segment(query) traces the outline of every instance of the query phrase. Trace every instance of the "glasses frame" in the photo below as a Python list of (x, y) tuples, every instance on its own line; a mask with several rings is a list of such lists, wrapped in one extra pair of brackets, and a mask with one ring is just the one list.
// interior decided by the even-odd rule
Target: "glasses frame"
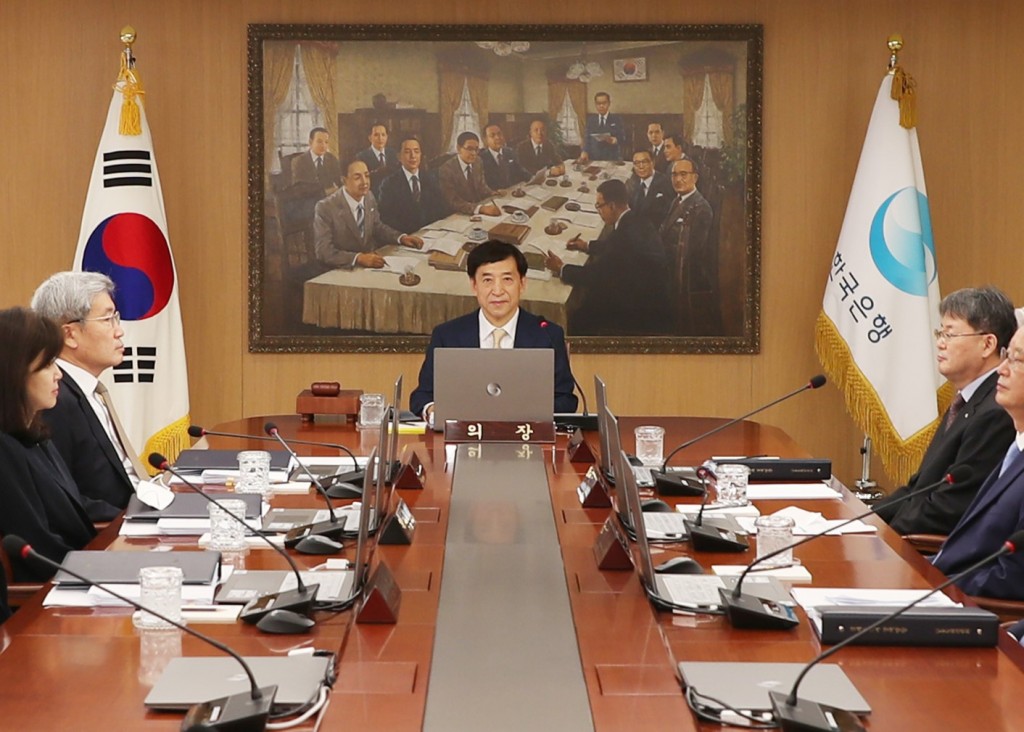
[(1024, 373), (1024, 358), (1013, 356), (1011, 358), (1010, 349), (1005, 347), (999, 350), (1000, 363), (1006, 362), (1010, 370), (1017, 373)]
[(106, 316), (89, 318), (81, 318), (67, 322), (72, 323), (101, 322), (106, 321), (111, 328), (117, 328), (121, 323), (121, 316), (118, 310)]
[(960, 333), (949, 333), (940, 329), (933, 330), (933, 335), (937, 343), (943, 343), (948, 344), (952, 339), (957, 338), (993, 335), (988, 332)]

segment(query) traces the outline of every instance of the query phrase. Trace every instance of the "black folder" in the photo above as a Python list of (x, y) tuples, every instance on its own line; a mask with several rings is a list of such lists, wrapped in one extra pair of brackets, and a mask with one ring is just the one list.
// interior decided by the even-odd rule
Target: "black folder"
[[(174, 551), (170, 552), (116, 551), (70, 551), (65, 557), (62, 564), (70, 570), (90, 579), (92, 584), (138, 584), (140, 568), (154, 566), (175, 566), (182, 568), (184, 584), (210, 584), (218, 579), (222, 553), (215, 551)], [(89, 584), (61, 570), (54, 577), (53, 583), (62, 587), (85, 587)]]

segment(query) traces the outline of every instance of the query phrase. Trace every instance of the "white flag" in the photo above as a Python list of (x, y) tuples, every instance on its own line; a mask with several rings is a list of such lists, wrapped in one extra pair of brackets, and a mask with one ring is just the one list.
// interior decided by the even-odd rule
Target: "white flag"
[(944, 382), (937, 369), (932, 331), (939, 326), (939, 287), (929, 209), (916, 131), (901, 126), (899, 104), (891, 95), (892, 75), (885, 77), (878, 92), (835, 253), (832, 260), (816, 330), (816, 347), (821, 364), (844, 391), (847, 406), (856, 423), (873, 441), (888, 473), (904, 481), (916, 468), (933, 433), (939, 413), (937, 393)]
[[(188, 383), (176, 271), (170, 247), (162, 193), (150, 132), (141, 102), (131, 111), (137, 134), (121, 134), (118, 127), (123, 105), (127, 110), (140, 89), (135, 83), (125, 104), (125, 65), (115, 89), (93, 167), (73, 269), (107, 274), (116, 284), (114, 298), (125, 333), (125, 360), (104, 377), (133, 446), (142, 458), (156, 450), (172, 460), (188, 444), (189, 408)], [(137, 81), (130, 69), (131, 82)]]

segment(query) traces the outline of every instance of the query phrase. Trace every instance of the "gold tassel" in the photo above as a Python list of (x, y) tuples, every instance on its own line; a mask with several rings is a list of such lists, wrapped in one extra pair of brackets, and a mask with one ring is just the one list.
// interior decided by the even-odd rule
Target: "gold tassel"
[[(822, 311), (817, 318), (815, 329), (815, 348), (819, 359), (829, 376), (843, 392), (848, 411), (859, 428), (871, 438), (887, 474), (901, 485), (918, 469), (920, 461), (938, 426), (940, 417), (905, 441), (899, 438), (877, 393), (857, 366), (846, 344), (829, 318)], [(937, 405), (944, 399), (948, 405), (952, 392), (946, 385), (937, 392)]]
[(903, 128), (910, 129), (914, 128), (917, 122), (916, 99), (916, 82), (899, 66), (894, 66), (893, 71), (893, 77), (891, 89), (891, 98), (898, 101), (900, 112), (900, 124)]
[(122, 92), (123, 98), (119, 121), (119, 134), (127, 136), (136, 136), (141, 135), (141, 114), (139, 106), (140, 98), (144, 93), (138, 73), (128, 62), (127, 53), (121, 55), (120, 73), (114, 88)]
[[(173, 463), (181, 451), (189, 448), (191, 444), (187, 431), (191, 423), (190, 416), (186, 416), (172, 423), (151, 436), (146, 442), (144, 455), (148, 455), (154, 451), (166, 457), (169, 462)], [(146, 464), (152, 475), (156, 474), (156, 470), (151, 468)]]

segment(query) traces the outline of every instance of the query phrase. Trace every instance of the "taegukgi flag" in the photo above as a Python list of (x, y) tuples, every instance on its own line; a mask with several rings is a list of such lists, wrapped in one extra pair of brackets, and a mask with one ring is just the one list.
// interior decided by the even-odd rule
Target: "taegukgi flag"
[(122, 422), (137, 452), (143, 457), (156, 450), (172, 460), (188, 443), (189, 407), (188, 384), (177, 277), (169, 241), (163, 198), (150, 132), (141, 98), (142, 91), (129, 47), (123, 55), (119, 74), (96, 156), (85, 206), (73, 269), (106, 273), (115, 283), (114, 301), (123, 321), (125, 351), (123, 362), (103, 377), (114, 398)]
[(913, 83), (897, 67), (881, 81), (824, 293), (823, 304), (816, 325), (816, 347), (821, 364), (843, 390), (848, 408), (858, 426), (872, 439), (888, 473), (902, 482), (915, 470), (932, 435), (939, 413), (938, 392), (944, 381), (937, 369), (932, 331), (939, 326), (939, 286), (931, 222), (918, 141), (912, 118), (896, 99), (913, 91)]

